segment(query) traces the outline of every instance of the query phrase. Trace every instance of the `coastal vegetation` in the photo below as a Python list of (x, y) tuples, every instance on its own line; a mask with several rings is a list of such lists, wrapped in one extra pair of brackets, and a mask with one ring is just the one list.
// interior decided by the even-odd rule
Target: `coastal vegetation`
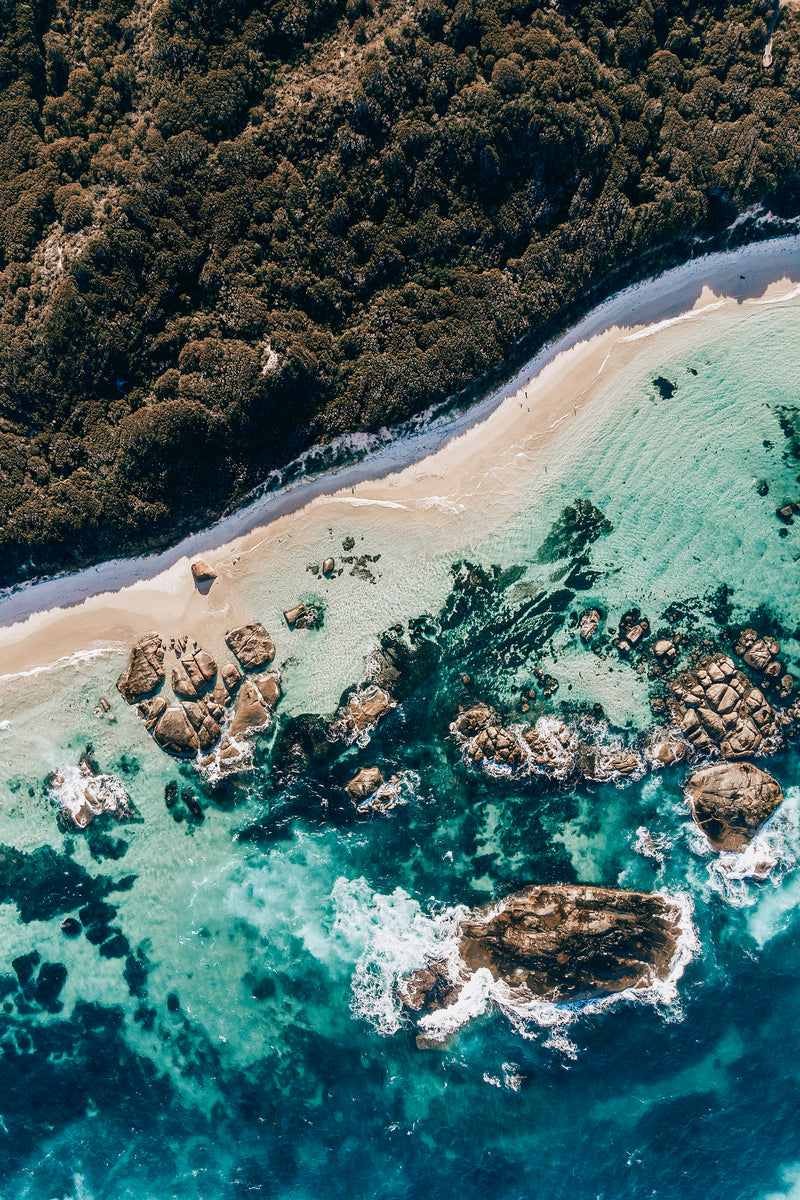
[(784, 219), (797, 213), (800, 187), (800, 18), (789, 5), (780, 12), (768, 68), (763, 61), (773, 5), (660, 0), (548, 4), (531, 0), (274, 0), (258, 5), (248, 0), (12, 0), (0, 13), (0, 422), (1, 583), (164, 542), (221, 514), (280, 465), (315, 442), (405, 419), (501, 367), (519, 347), (539, 344), (605, 291), (730, 234), (730, 225), (757, 205)]

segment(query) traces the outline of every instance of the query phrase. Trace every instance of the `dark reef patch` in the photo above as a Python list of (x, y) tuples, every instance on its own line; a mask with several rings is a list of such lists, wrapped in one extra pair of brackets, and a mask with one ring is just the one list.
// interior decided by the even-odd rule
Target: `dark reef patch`
[(94, 877), (67, 855), (60, 855), (48, 845), (26, 852), (7, 846), (0, 846), (0, 902), (12, 902), (16, 904), (22, 921), (45, 920), (67, 913), (90, 901), (99, 901), (111, 892), (131, 889), (135, 878), (132, 874), (116, 881), (105, 876)]
[(660, 375), (653, 379), (653, 385), (659, 393), (660, 398), (668, 400), (672, 398), (677, 389), (677, 385), (673, 382), (665, 377)]
[(564, 508), (560, 516), (554, 523), (534, 558), (537, 563), (554, 563), (563, 558), (578, 558), (600, 537), (613, 532), (613, 525), (603, 512), (588, 499), (580, 498)]

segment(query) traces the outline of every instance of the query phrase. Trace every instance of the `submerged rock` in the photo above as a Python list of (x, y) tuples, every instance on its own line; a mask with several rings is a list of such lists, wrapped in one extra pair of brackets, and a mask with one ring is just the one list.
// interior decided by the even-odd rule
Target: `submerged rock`
[(783, 800), (783, 794), (780, 784), (768, 774), (751, 763), (728, 762), (706, 767), (693, 773), (688, 780), (688, 793), (694, 819), (714, 848), (720, 851), (742, 851)]
[(155, 631), (145, 635), (136, 642), (130, 653), (129, 665), (117, 683), (117, 687), (128, 703), (133, 703), (157, 689), (163, 683), (165, 676), (163, 664), (166, 649), (159, 635)]
[(268, 633), (260, 623), (256, 622), (235, 629), (227, 632), (225, 638), (226, 644), (236, 656), (246, 671), (268, 665), (275, 656), (275, 647)]

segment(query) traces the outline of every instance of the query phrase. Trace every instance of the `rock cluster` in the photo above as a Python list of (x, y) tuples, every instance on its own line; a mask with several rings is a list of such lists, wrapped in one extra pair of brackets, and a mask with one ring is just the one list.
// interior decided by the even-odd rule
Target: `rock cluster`
[(589, 644), (597, 633), (602, 619), (600, 611), (596, 608), (592, 608), (581, 613), (578, 624), (579, 635), (584, 644)]
[(368, 798), (378, 790), (384, 782), (383, 775), (378, 767), (364, 767), (349, 782), (346, 786), (346, 791), (355, 804), (359, 804)]
[(763, 677), (766, 686), (775, 688), (780, 699), (787, 699), (794, 689), (794, 678), (785, 671), (784, 664), (779, 660), (780, 648), (778, 641), (770, 637), (759, 637), (755, 630), (747, 628), (740, 632), (735, 651), (754, 672)]
[(733, 661), (720, 652), (702, 660), (693, 671), (680, 677), (672, 687), (671, 714), (685, 736), (701, 754), (720, 753), (724, 759), (738, 759), (773, 750), (781, 739), (781, 726), (776, 714), (759, 688), (753, 686), (745, 674), (737, 670)]
[(694, 819), (714, 848), (720, 851), (742, 851), (784, 799), (782, 789), (775, 779), (751, 763), (727, 762), (701, 768), (689, 777), (687, 788)]
[(646, 617), (642, 617), (638, 609), (633, 609), (623, 614), (620, 621), (618, 637), (613, 641), (622, 656), (629, 654), (632, 649), (638, 647), (644, 638), (650, 633), (650, 622)]
[(395, 807), (399, 800), (402, 781), (401, 775), (392, 775), (388, 781), (384, 781), (382, 773), (378, 767), (364, 767), (348, 783), (345, 790), (360, 812), (370, 811), (384, 813)]
[(678, 905), (661, 895), (582, 885), (532, 886), (510, 896), (498, 907), (473, 914), (460, 925), (458, 978), (454, 979), (444, 963), (430, 964), (403, 982), (397, 990), (402, 1003), (414, 1011), (449, 1006), (458, 996), (459, 988), (471, 974), (484, 969), (523, 997), (558, 1002), (580, 1001), (653, 985), (668, 978), (678, 955), (682, 913)]
[[(186, 637), (170, 643), (178, 661), (170, 676), (175, 699), (171, 702), (161, 691), (165, 679), (164, 662), (166, 648), (158, 634), (148, 634), (133, 646), (128, 667), (118, 681), (119, 690), (129, 703), (137, 703), (137, 712), (156, 742), (166, 751), (177, 756), (205, 755), (200, 766), (231, 770), (246, 765), (250, 749), (237, 740), (252, 732), (267, 727), (281, 694), (280, 677), (275, 671), (243, 679), (242, 672), (233, 662), (225, 663), (219, 672), (216, 662), (208, 652)], [(234, 651), (245, 669), (256, 669), (270, 663), (276, 650), (264, 627), (256, 623), (227, 632), (225, 641)]]
[(514, 770), (522, 769), (563, 781), (575, 778), (598, 781), (630, 776), (644, 771), (644, 761), (638, 753), (624, 746), (605, 745), (579, 736), (578, 731), (554, 717), (542, 717), (533, 725), (504, 727), (498, 713), (488, 705), (480, 703), (459, 713), (450, 727), (455, 740), (464, 747), (467, 756), (473, 763), (504, 767)]

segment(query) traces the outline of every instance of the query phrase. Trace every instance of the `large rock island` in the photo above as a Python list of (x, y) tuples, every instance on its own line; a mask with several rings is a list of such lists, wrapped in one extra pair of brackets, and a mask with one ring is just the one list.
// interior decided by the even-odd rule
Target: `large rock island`
[(683, 912), (677, 903), (661, 895), (585, 885), (531, 886), (510, 896), (498, 906), (474, 913), (460, 924), (458, 978), (453, 978), (453, 964), (435, 963), (415, 973), (399, 986), (400, 1000), (412, 1011), (430, 1011), (453, 1004), (466, 980), (481, 968), (489, 971), (493, 979), (519, 991), (520, 999), (539, 999), (557, 1003), (580, 1001), (607, 996), (631, 988), (644, 989), (668, 978), (677, 959)]

